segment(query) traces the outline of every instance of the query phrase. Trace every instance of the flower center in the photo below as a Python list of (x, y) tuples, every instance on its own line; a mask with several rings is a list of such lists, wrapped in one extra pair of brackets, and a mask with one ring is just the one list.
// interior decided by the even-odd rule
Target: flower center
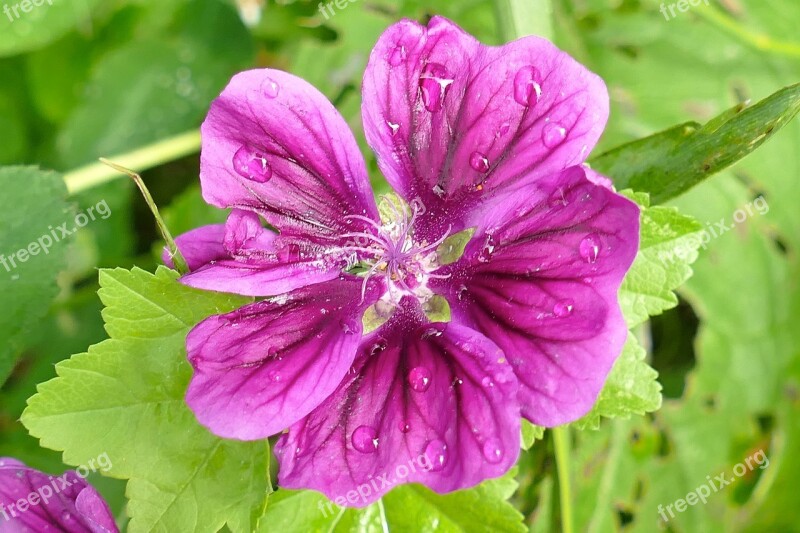
[(386, 292), (378, 302), (393, 308), (405, 296), (416, 297), (423, 305), (433, 297), (433, 292), (426, 286), (431, 278), (444, 277), (433, 273), (439, 266), (437, 249), (447, 238), (447, 233), (435, 242), (418, 241), (415, 237), (415, 225), (425, 210), (420, 201), (412, 201), (410, 205), (406, 204), (395, 195), (383, 196), (380, 202), (381, 224), (362, 216), (352, 215), (347, 218), (369, 223), (371, 231), (347, 233), (345, 236), (354, 240), (344, 247), (344, 251), (350, 254), (348, 261), (348, 272), (365, 277), (361, 290), (363, 298), (369, 280), (375, 277), (381, 277), (385, 280)]

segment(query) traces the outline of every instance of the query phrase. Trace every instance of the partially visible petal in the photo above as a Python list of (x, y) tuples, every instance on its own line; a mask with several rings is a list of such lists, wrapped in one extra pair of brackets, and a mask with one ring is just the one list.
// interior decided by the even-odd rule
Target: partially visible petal
[(285, 237), (297, 236), (318, 242), (339, 242), (339, 236), (352, 228), (345, 216), (359, 215), (377, 219), (377, 211), (369, 184), (365, 163), (352, 133), (343, 118), (329, 101), (311, 85), (296, 76), (274, 69), (260, 69), (238, 73), (214, 102), (202, 127), (201, 182), (204, 199), (213, 205), (224, 208), (231, 207), (258, 212)]
[[(178, 236), (175, 240), (177, 246), (187, 263), (190, 270), (194, 270), (213, 261), (229, 257), (222, 243), (225, 235), (225, 226), (221, 224), (214, 224), (200, 227)], [(162, 253), (162, 261), (170, 268), (175, 268), (169, 249), (165, 247)]]
[[(67, 472), (56, 482), (51, 476), (28, 467), (14, 459), (0, 458), (0, 533), (38, 533), (57, 532), (80, 533), (114, 533), (118, 532), (113, 516), (108, 506), (94, 489), (74, 471)], [(24, 511), (20, 509), (18, 501), (27, 500), (27, 507)], [(31, 504), (30, 494), (36, 494), (36, 504)]]
[(602, 80), (544, 38), (529, 36), (501, 47), (484, 46), (447, 19), (435, 16), (426, 28), (407, 19), (390, 27), (381, 37), (373, 51), (364, 76), (362, 113), (368, 142), (376, 152), (381, 170), (395, 189), (408, 200), (418, 198), (426, 207), (428, 238), (438, 237), (452, 223), (456, 232), (472, 224), (479, 206), (495, 193), (552, 175), (570, 166), (582, 163), (601, 135), (608, 117), (609, 101), (606, 86)]
[(615, 360), (621, 352), (628, 332), (617, 300), (619, 287), (637, 252), (639, 233), (639, 211), (635, 204), (601, 185), (596, 185), (588, 180), (582, 167), (573, 167), (555, 179), (542, 180), (510, 206), (515, 218), (500, 214), (487, 218), (467, 247), (463, 259), (436, 272), (450, 278), (435, 280), (433, 289), (449, 299), (454, 321), (476, 328), (499, 345), (505, 352), (520, 382), (520, 400), (523, 415), (537, 425), (554, 426), (570, 422), (582, 416), (591, 409)]
[(211, 317), (197, 325), (187, 337), (187, 350), (194, 372), (187, 394), (187, 403), (202, 424), (221, 437), (245, 440), (262, 439), (278, 433), (304, 417), (334, 391), (350, 367), (361, 339), (361, 314), (370, 301), (361, 302), (361, 279), (353, 277), (322, 283), (244, 307), (229, 314)]
[[(325, 253), (319, 246), (306, 242), (283, 238), (272, 231), (264, 228), (258, 215), (252, 212), (234, 209), (224, 225), (208, 226), (191, 231), (177, 238), (176, 243), (186, 259), (192, 272), (182, 277), (181, 282), (194, 288), (252, 296), (267, 296), (289, 292), (301, 287), (331, 280), (339, 276), (342, 264), (336, 257)], [(168, 253), (165, 249), (164, 262), (174, 268)]]
[(516, 397), (517, 383), (503, 355), (496, 345), (477, 332), (455, 323), (427, 324), (418, 307), (406, 307), (381, 328), (364, 339), (352, 368), (334, 394), (280, 438), (275, 450), (280, 463), (279, 484), (286, 488), (306, 488), (321, 491), (334, 501), (352, 491), (358, 491), (361, 499), (354, 505), (361, 507), (375, 501), (397, 484), (412, 482), (421, 483), (440, 493), (470, 487), (486, 479), (502, 475), (515, 463), (519, 453), (520, 419)]

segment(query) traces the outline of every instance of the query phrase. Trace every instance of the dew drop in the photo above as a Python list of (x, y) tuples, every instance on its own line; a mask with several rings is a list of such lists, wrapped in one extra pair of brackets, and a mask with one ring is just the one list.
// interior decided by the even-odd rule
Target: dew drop
[(581, 257), (589, 263), (594, 263), (598, 257), (600, 249), (600, 239), (598, 235), (593, 233), (586, 236), (579, 244), (579, 252)]
[(411, 427), (408, 421), (401, 421), (399, 424), (399, 428), (402, 433), (408, 433), (411, 429)]
[(353, 335), (358, 331), (358, 327), (355, 321), (350, 319), (346, 320), (339, 321), (343, 332), (347, 335)]
[(475, 170), (482, 173), (485, 173), (489, 170), (490, 166), (488, 158), (480, 152), (474, 151), (470, 157), (470, 166)]
[(443, 334), (443, 330), (441, 328), (434, 326), (428, 328), (427, 327), (421, 336), (421, 340), (425, 340), (434, 337), (439, 337)]
[(492, 464), (496, 464), (503, 460), (504, 454), (502, 444), (498, 438), (490, 438), (483, 444), (483, 455), (488, 462)]
[(423, 453), (430, 465), (430, 471), (433, 472), (441, 471), (446, 465), (448, 457), (447, 447), (446, 443), (438, 439), (434, 439), (427, 444)]
[(281, 381), (282, 377), (280, 373), (277, 371), (270, 371), (268, 374), (268, 379), (271, 381), (276, 383)]
[(494, 383), (490, 377), (486, 376), (481, 380), (481, 384), (485, 387), (490, 388), (494, 387)]
[(548, 200), (548, 204), (550, 208), (559, 207), (566, 207), (569, 203), (566, 198), (564, 190), (562, 187), (558, 187), (550, 196)]
[(465, 285), (460, 285), (457, 291), (457, 300), (462, 301), (468, 289)]
[(378, 446), (377, 432), (375, 428), (367, 425), (360, 426), (353, 432), (351, 440), (354, 448), (361, 453), (374, 453)]
[(421, 76), (419, 82), (423, 104), (429, 112), (438, 112), (444, 107), (444, 100), (454, 81), (454, 79), (447, 69), (443, 65), (436, 63), (429, 63), (425, 67)]
[(514, 80), (514, 99), (521, 105), (526, 106), (534, 106), (539, 102), (541, 95), (541, 76), (538, 70), (532, 66), (527, 66), (520, 69), (517, 73)]
[(486, 240), (483, 247), (478, 256), (478, 261), (484, 263), (488, 262), (491, 259), (495, 249), (495, 243), (493, 238), (491, 235), (487, 235)]
[(274, 99), (279, 95), (280, 91), (280, 86), (274, 79), (267, 77), (261, 86), (262, 94), (266, 97), (270, 99)]
[(246, 179), (259, 183), (266, 183), (272, 176), (272, 168), (263, 154), (246, 146), (243, 146), (238, 149), (233, 158), (233, 165), (236, 172)]
[(408, 382), (412, 389), (417, 392), (423, 392), (427, 391), (431, 383), (431, 373), (426, 367), (418, 366), (411, 370), (408, 375)]
[(370, 350), (370, 356), (374, 356), (382, 352), (386, 349), (387, 346), (386, 341), (381, 339), (373, 345), (372, 346)]
[(558, 302), (554, 305), (553, 312), (556, 316), (562, 318), (568, 316), (572, 313), (574, 306), (574, 301), (571, 299), (565, 299)]
[(547, 148), (554, 148), (563, 142), (566, 138), (567, 131), (564, 127), (557, 123), (548, 123), (543, 127), (542, 134), (542, 141)]
[(300, 260), (300, 246), (295, 243), (289, 243), (279, 248), (278, 253), (278, 259), (282, 262), (296, 262)]
[(61, 519), (68, 522), (72, 520), (72, 518), (73, 518), (71, 513), (67, 511), (63, 511), (61, 515)]
[(389, 55), (388, 60), (391, 66), (396, 67), (403, 63), (406, 60), (407, 54), (405, 46), (401, 43), (396, 45), (396, 46)]

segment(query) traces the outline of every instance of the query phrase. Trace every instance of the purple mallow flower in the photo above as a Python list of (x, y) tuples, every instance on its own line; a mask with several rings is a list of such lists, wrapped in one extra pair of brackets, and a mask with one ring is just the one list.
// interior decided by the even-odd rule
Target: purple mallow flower
[(70, 471), (60, 476), (51, 476), (28, 467), (14, 459), (0, 457), (0, 533), (45, 533), (50, 532), (87, 533), (118, 533), (118, 529), (108, 506), (96, 490), (74, 471)]
[[(205, 200), (219, 208), (234, 208), (226, 224), (198, 228), (177, 241), (193, 272), (180, 278), (188, 286), (266, 298), (226, 315), (210, 317), (192, 330), (186, 342), (194, 372), (186, 399), (199, 421), (221, 437), (246, 440), (262, 439), (283, 432), (276, 447), (281, 487), (316, 489), (337, 500), (364, 483), (373, 487), (363, 504), (376, 500), (397, 481), (388, 476), (423, 455), (429, 467), (403, 471), (403, 482), (420, 482), (441, 493), (464, 488), (504, 473), (517, 461), (520, 445), (520, 415), (538, 425), (553, 426), (572, 421), (589, 412), (628, 334), (617, 300), (618, 287), (637, 253), (639, 208), (613, 191), (608, 180), (582, 165), (604, 129), (609, 101), (603, 81), (544, 39), (530, 36), (502, 47), (486, 47), (446, 19), (436, 17), (426, 27), (404, 20), (387, 29), (373, 50), (364, 76), (362, 114), (368, 143), (376, 152), (380, 168), (397, 193), (375, 203), (363, 157), (345, 121), (330, 103), (308, 83), (282, 71), (263, 69), (239, 73), (213, 104), (202, 128), (201, 182)], [(457, 240), (471, 235), (462, 255)]]

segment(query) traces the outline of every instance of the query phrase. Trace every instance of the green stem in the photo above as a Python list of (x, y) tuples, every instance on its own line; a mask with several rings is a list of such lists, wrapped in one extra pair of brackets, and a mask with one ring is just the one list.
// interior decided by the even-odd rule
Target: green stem
[(800, 43), (788, 41), (781, 41), (775, 40), (765, 34), (752, 31), (748, 29), (731, 17), (714, 8), (697, 9), (695, 13), (718, 28), (740, 39), (745, 43), (756, 50), (762, 52), (772, 53), (793, 58), (800, 58)]
[(558, 479), (559, 495), (559, 502), (561, 521), (561, 533), (574, 533), (572, 506), (570, 468), (570, 439), (569, 426), (561, 426), (552, 429), (555, 458)]
[[(110, 158), (120, 165), (140, 172), (160, 165), (198, 152), (200, 147), (200, 135), (198, 131), (193, 130), (188, 132), (166, 139), (133, 151)], [(94, 163), (65, 174), (64, 178), (69, 194), (74, 195), (112, 180), (120, 176), (116, 171), (103, 163)]]
[(550, 0), (495, 0), (495, 11), (497, 15), (502, 40), (506, 42), (529, 35), (538, 35), (552, 40), (553, 29), (552, 22), (552, 8)]
[(100, 162), (118, 172), (128, 175), (134, 182), (139, 189), (143, 196), (155, 219), (160, 232), (167, 246), (176, 269), (182, 275), (189, 272), (188, 265), (178, 248), (172, 235), (161, 216), (157, 206), (148, 189), (139, 175), (129, 169), (101, 157)]

